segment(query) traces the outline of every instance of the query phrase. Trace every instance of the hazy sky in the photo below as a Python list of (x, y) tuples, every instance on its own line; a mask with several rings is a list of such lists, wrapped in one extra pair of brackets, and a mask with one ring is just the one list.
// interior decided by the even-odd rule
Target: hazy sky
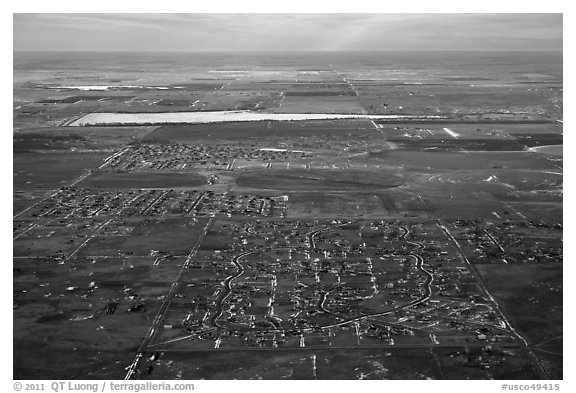
[(55, 50), (186, 51), (323, 50), (483, 50), (562, 50), (562, 14), (556, 14), (14, 14), (14, 50)]

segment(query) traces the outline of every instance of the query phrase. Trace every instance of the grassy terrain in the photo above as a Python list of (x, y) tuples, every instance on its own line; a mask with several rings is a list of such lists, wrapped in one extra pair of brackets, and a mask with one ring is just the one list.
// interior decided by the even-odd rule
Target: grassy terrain
[(192, 173), (151, 173), (147, 172), (141, 173), (122, 173), (105, 172), (94, 174), (83, 180), (80, 185), (86, 188), (109, 189), (153, 188), (177, 188), (184, 187), (189, 188), (203, 185), (207, 182), (204, 177), (200, 175)]

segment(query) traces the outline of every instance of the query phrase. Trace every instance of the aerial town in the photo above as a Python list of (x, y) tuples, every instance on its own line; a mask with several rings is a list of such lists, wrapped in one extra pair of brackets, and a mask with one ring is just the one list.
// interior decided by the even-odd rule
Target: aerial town
[(154, 56), (137, 58), (144, 70), (134, 75), (131, 56), (117, 57), (113, 68), (95, 54), (67, 59), (14, 54), (13, 204), (13, 311), (14, 379), (515, 379), (562, 379), (563, 174), (562, 61), (553, 54), (500, 54), (493, 60), (455, 53), (445, 57), (371, 54), (349, 56), (345, 54), (231, 56), (174, 54), (170, 62), (157, 62)]

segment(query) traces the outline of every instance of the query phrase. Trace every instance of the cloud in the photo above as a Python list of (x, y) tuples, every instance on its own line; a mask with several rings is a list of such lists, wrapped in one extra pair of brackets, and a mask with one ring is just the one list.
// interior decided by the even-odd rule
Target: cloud
[(66, 50), (185, 50), (209, 51), (292, 50), (354, 50), (443, 49), (562, 49), (562, 14), (556, 14), (14, 14), (14, 46), (16, 50), (37, 49)]

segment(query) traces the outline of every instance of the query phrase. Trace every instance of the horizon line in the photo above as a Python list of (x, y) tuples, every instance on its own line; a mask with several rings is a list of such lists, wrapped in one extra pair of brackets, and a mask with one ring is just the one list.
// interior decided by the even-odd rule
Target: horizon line
[(277, 53), (295, 52), (308, 53), (331, 53), (354, 52), (358, 53), (362, 52), (367, 53), (390, 52), (511, 52), (563, 52), (563, 49), (514, 49), (510, 48), (498, 49), (490, 49), (486, 48), (476, 49), (423, 49), (368, 49), (358, 50), (354, 49), (338, 50), (331, 49), (329, 50), (319, 49), (315, 50), (311, 49), (297, 49), (275, 50), (203, 50), (199, 51), (193, 50), (165, 50), (161, 49), (155, 50), (136, 50), (114, 49), (13, 49), (12, 53), (29, 52), (64, 52), (87, 53), (100, 53), (104, 52), (115, 53), (180, 53), (184, 54), (189, 53)]

